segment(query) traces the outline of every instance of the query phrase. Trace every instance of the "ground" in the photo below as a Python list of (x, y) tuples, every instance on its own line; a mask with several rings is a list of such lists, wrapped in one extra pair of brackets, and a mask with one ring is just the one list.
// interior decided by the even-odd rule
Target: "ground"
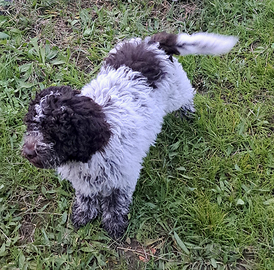
[[(0, 264), (0, 269), (194, 269), (274, 269), (274, 154), (274, 115), (273, 111), (274, 93), (274, 37), (273, 33), (274, 17), (274, 4), (273, 0), (183, 1), (161, 1), (121, 0), (117, 1), (19, 0), (10, 1), (0, 0)], [(167, 116), (161, 133), (145, 160), (129, 215), (129, 226), (123, 239), (114, 242), (103, 230), (99, 218), (76, 232), (70, 222), (73, 189), (67, 181), (61, 181), (53, 171), (36, 169), (21, 156), (22, 139), (25, 128), (23, 121), (30, 99), (41, 89), (54, 85), (69, 85), (78, 89), (95, 77), (103, 59), (114, 44), (125, 38), (151, 35), (161, 31), (174, 33), (183, 32), (191, 33), (205, 31), (239, 36), (239, 42), (230, 54), (221, 57), (203, 56), (186, 56), (179, 59), (197, 91), (195, 100), (196, 114), (190, 119), (180, 119), (176, 113)]]

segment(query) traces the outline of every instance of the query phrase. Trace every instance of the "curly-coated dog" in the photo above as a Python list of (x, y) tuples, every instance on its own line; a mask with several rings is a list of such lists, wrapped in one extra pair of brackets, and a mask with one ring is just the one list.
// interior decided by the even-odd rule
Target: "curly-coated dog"
[(163, 118), (166, 114), (181, 108), (186, 111), (194, 112), (193, 99), (195, 92), (180, 63), (171, 55), (204, 54), (220, 55), (229, 52), (237, 41), (236, 37), (204, 33), (190, 34), (168, 34), (163, 32), (144, 39), (136, 38), (119, 43), (109, 54), (105, 60), (97, 77), (84, 87), (81, 92), (66, 86), (57, 87), (53, 86), (41, 91), (31, 103), (25, 118), (25, 122), (27, 126), (22, 153), (31, 163), (40, 168), (56, 168), (61, 177), (70, 181), (75, 189), (76, 196), (73, 208), (72, 221), (75, 227), (83, 226), (101, 213), (103, 227), (114, 238), (120, 237), (127, 227), (128, 221), (127, 216), (135, 187), (142, 166), (142, 162), (161, 129)]

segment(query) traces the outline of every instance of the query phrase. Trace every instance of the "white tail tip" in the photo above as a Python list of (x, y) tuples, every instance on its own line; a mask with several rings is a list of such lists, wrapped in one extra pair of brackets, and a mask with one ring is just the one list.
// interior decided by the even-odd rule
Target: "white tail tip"
[(228, 53), (235, 45), (239, 39), (234, 36), (228, 36), (209, 33), (198, 33), (190, 35), (183, 33), (178, 35), (177, 40), (177, 48), (181, 55), (194, 54), (202, 54), (219, 55)]

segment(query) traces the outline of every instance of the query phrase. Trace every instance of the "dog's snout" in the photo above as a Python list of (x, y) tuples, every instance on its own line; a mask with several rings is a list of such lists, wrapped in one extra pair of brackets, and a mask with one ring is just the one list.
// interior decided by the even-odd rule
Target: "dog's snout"
[(25, 143), (23, 146), (23, 155), (28, 158), (31, 159), (37, 156), (37, 154), (35, 150), (35, 144), (33, 143)]

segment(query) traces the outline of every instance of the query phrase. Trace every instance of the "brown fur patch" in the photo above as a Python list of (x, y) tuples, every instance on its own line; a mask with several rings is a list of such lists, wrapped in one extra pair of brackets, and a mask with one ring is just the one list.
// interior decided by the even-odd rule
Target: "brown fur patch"
[(151, 37), (151, 42), (159, 42), (160, 48), (164, 50), (168, 55), (173, 55), (171, 54), (179, 55), (179, 50), (178, 52), (176, 44), (177, 42), (177, 35), (175, 34), (169, 34), (165, 32), (161, 32), (161, 33), (156, 34)]
[(122, 66), (126, 66), (130, 68), (134, 71), (140, 72), (147, 80), (149, 85), (155, 88), (155, 82), (160, 79), (161, 79), (164, 74), (163, 69), (162, 71), (161, 61), (156, 57), (157, 53), (153, 51), (147, 49), (145, 43), (136, 44), (128, 42), (125, 42), (115, 53), (111, 53), (105, 60), (105, 64), (111, 66), (116, 69)]

